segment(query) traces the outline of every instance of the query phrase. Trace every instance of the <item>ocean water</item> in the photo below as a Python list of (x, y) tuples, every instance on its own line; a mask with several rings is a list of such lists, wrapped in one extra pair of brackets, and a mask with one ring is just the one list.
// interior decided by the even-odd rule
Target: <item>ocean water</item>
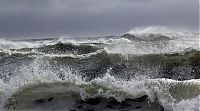
[(0, 39), (0, 110), (5, 111), (10, 111), (33, 110), (40, 111), (49, 110), (82, 111), (200, 111), (200, 61), (199, 38), (199, 33), (192, 32), (184, 33), (176, 32), (166, 33), (162, 32), (156, 33), (152, 33), (147, 28), (146, 31), (132, 31), (120, 36), (112, 36), (89, 38), (66, 38), (40, 39), (12, 40)]

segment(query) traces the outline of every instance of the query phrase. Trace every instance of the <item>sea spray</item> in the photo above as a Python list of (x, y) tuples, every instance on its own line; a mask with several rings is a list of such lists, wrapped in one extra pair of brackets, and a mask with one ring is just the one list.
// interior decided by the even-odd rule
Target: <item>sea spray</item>
[(57, 110), (88, 110), (89, 107), (95, 110), (134, 110), (132, 109), (144, 110), (148, 109), (154, 111), (163, 109), (167, 111), (173, 110), (177, 111), (182, 110), (182, 105), (192, 105), (186, 110), (198, 110), (198, 101), (200, 89), (199, 77), (200, 57), (198, 37), (198, 33), (183, 33), (169, 32), (150, 33), (151, 28), (146, 31), (139, 31), (142, 36), (138, 36), (135, 32), (128, 35), (94, 38), (59, 38), (39, 40), (5, 40), (0, 43), (0, 100), (1, 110), (11, 109), (12, 110), (48, 110), (52, 109)]

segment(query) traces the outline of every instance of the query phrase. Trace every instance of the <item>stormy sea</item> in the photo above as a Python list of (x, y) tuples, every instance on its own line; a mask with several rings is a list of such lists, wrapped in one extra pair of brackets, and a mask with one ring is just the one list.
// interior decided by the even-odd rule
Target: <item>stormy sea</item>
[(54, 110), (59, 111), (200, 111), (200, 61), (199, 38), (199, 33), (191, 32), (150, 33), (142, 32), (138, 33), (134, 32), (130, 32), (117, 36), (89, 37), (72, 38), (67, 37), (40, 39), (26, 39), (16, 40), (0, 39), (0, 111), (23, 111), (21, 110), (42, 111)]

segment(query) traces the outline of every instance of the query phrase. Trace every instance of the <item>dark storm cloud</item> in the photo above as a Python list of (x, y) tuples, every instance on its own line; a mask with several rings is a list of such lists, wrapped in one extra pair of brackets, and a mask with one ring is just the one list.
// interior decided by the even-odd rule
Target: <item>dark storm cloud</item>
[(63, 35), (76, 36), (83, 36), (106, 35), (117, 35), (125, 32), (129, 30), (134, 27), (149, 26), (154, 25), (165, 26), (180, 29), (184, 29), (190, 31), (198, 31), (199, 22), (199, 9), (198, 5), (199, 1), (195, 0), (0, 0), (0, 36), (3, 37), (26, 36), (59, 36)]

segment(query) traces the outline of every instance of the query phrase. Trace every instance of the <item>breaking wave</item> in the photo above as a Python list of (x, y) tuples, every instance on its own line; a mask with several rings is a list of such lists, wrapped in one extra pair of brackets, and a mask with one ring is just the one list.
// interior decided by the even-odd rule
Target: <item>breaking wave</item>
[(151, 27), (142, 31), (136, 31), (130, 32), (121, 36), (117, 36), (93, 38), (80, 38), (82, 39), (65, 38), (37, 40), (1, 40), (0, 45), (0, 106), (1, 110), (78, 110), (95, 110), (99, 111), (116, 110), (140, 110), (138, 111), (148, 110), (157, 111), (155, 110), (176, 111), (185, 110), (197, 111), (200, 109), (199, 105), (200, 85), (200, 64), (199, 33), (179, 33), (171, 32), (164, 33), (163, 30), (158, 33), (152, 33), (156, 28)]

